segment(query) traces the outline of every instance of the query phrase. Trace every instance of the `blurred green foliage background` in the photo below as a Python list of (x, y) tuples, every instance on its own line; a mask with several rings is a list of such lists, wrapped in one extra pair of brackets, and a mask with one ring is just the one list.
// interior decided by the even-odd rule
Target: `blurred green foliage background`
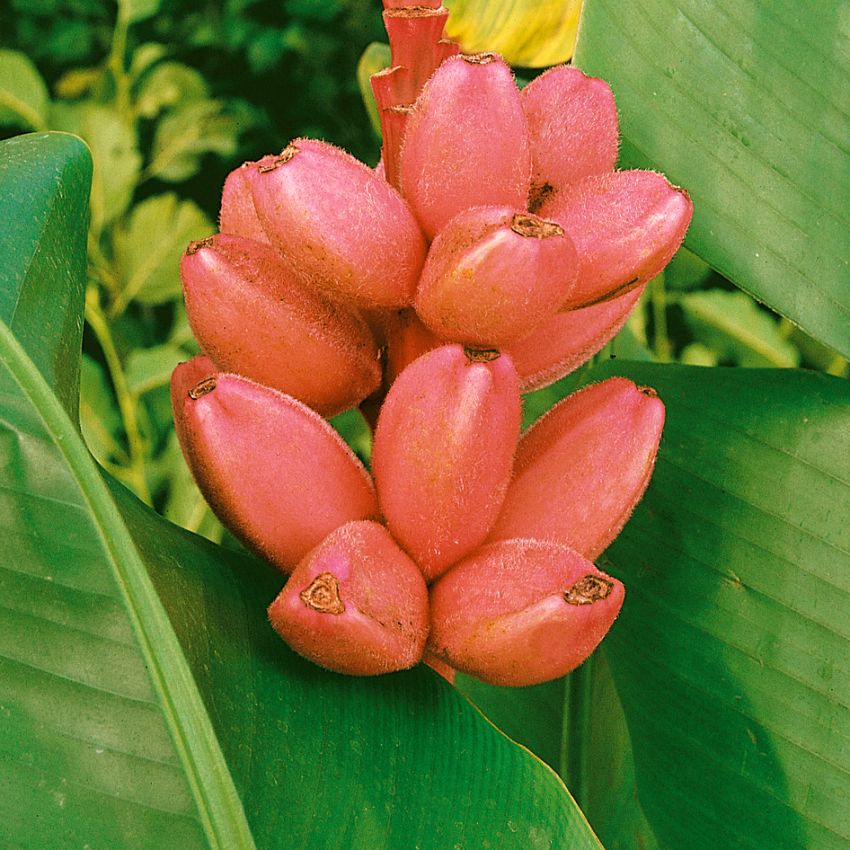
[[(171, 423), (168, 381), (172, 367), (197, 351), (182, 305), (178, 264), (187, 242), (214, 232), (221, 189), (227, 173), (242, 162), (282, 148), (292, 138), (302, 135), (325, 138), (374, 163), (380, 146), (368, 122), (354, 71), (365, 46), (383, 34), (378, 4), (365, 0), (230, 0), (200, 3), (175, 0), (123, 0), (118, 4), (96, 0), (13, 0), (0, 6), (0, 139), (29, 130), (61, 129), (80, 134), (92, 148), (95, 164), (89, 244), (90, 260), (82, 382), (82, 423), (88, 444), (100, 462), (142, 498), (176, 522), (220, 541), (223, 532), (195, 487), (180, 454)], [(348, 416), (341, 424), (357, 425), (357, 416)]]
[[(9, 0), (0, 7), (0, 138), (31, 130), (62, 129), (82, 135), (92, 149), (95, 165), (89, 245), (90, 260), (82, 382), (82, 424), (87, 443), (100, 462), (144, 500), (177, 523), (219, 541), (225, 534), (195, 487), (180, 453), (172, 427), (168, 383), (172, 367), (197, 351), (182, 305), (178, 265), (186, 243), (214, 232), (221, 187), (228, 172), (244, 161), (281, 149), (291, 138), (304, 135), (332, 141), (372, 164), (378, 159), (379, 141), (368, 118), (357, 79), (358, 63), (369, 45), (384, 38), (378, 0), (224, 0), (193, 3), (180, 0), (34, 0)], [(660, 278), (653, 282), (622, 334), (598, 356), (681, 362), (699, 365), (807, 367), (848, 376), (847, 362), (759, 304), (684, 249)], [(350, 411), (334, 423), (365, 459), (369, 451), (369, 436), (357, 414)], [(564, 394), (562, 385), (541, 391), (526, 403), (530, 417)], [(517, 69), (524, 80), (538, 71)], [(386, 55), (373, 46), (367, 57)]]

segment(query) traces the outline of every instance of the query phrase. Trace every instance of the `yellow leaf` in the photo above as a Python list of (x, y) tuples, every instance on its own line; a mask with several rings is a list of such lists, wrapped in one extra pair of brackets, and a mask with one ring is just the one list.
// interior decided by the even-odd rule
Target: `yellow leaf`
[(464, 52), (492, 51), (502, 54), (510, 64), (525, 67), (544, 67), (568, 61), (573, 54), (582, 0), (442, 0), (451, 11), (446, 28), (447, 35), (460, 43)]

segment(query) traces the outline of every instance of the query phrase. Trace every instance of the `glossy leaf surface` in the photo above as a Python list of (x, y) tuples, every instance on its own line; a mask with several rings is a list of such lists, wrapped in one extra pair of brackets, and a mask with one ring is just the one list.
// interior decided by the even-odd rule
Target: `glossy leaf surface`
[(658, 169), (691, 193), (696, 212), (685, 244), (743, 289), (801, 326), (805, 331), (846, 356), (850, 353), (850, 169), (848, 165), (850, 130), (850, 44), (844, 0), (825, 0), (803, 13), (799, 3), (789, 0), (766, 4), (756, 0), (723, 0), (709, 5), (698, 0), (654, 0), (626, 4), (612, 0), (586, 0), (575, 63), (585, 72), (606, 78), (615, 93), (622, 131), (621, 166)]
[[(92, 171), (91, 160), (80, 141), (66, 134), (54, 133), (16, 137), (2, 143), (0, 164), (0, 317), (30, 354), (34, 363), (49, 384), (56, 387), (59, 400), (72, 419), (76, 422), (79, 391), (79, 352), (84, 293), (78, 283), (85, 276), (86, 262), (85, 248), (88, 189)], [(62, 197), (57, 191), (57, 184), (69, 188), (67, 197)]]
[(663, 850), (728, 847), (838, 850), (850, 842), (850, 813), (845, 800), (850, 781), (850, 531), (846, 520), (850, 494), (850, 394), (846, 382), (818, 374), (786, 370), (711, 369), (618, 363), (593, 372), (594, 379), (618, 373), (654, 387), (667, 405), (668, 417), (653, 479), (643, 502), (599, 564), (627, 584), (627, 602), (605, 645), (633, 741), (638, 794)]
[(652, 484), (624, 531), (598, 562), (627, 585), (625, 607), (599, 652), (566, 679), (533, 688), (499, 689), (460, 676), (458, 685), (509, 734), (559, 769), (608, 850), (708, 848), (839, 850), (850, 836), (845, 795), (850, 780), (848, 660), (850, 652), (850, 538), (845, 519), (850, 497), (850, 394), (844, 381), (802, 371), (711, 369), (615, 361), (583, 373), (583, 381), (622, 375), (656, 388), (667, 406), (668, 418)]

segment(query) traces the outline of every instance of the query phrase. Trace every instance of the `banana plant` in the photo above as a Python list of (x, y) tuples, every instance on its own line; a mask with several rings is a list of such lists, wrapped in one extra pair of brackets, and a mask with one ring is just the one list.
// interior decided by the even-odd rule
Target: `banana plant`
[[(455, 688), (427, 667), (365, 680), (323, 671), (291, 652), (272, 631), (263, 612), (279, 590), (280, 575), (253, 556), (204, 541), (157, 516), (92, 460), (79, 427), (80, 346), (84, 312), (90, 154), (76, 136), (40, 132), (0, 143), (0, 489), (4, 530), (0, 559), (0, 836), (8, 847), (198, 848), (595, 848), (840, 850), (850, 841), (850, 534), (850, 387), (838, 377), (798, 369), (701, 367), (608, 358), (525, 398), (529, 419), (581, 384), (621, 375), (656, 388), (668, 411), (653, 481), (631, 521), (597, 563), (627, 586), (624, 608), (600, 651), (568, 677), (527, 688), (503, 688), (459, 675)], [(839, 0), (828, 0), (801, 22), (796, 5), (657, 0), (649, 7), (585, 0), (575, 61), (585, 71), (608, 79), (616, 97), (623, 136), (619, 167), (659, 168), (690, 190), (695, 212), (687, 248), (838, 354), (849, 354), (848, 289), (847, 47)]]

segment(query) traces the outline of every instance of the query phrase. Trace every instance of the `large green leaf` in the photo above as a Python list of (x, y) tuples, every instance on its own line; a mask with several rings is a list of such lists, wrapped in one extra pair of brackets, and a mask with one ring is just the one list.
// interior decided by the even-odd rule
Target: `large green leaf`
[(565, 779), (579, 804), (608, 850), (657, 850), (658, 845), (641, 807), (637, 793), (631, 744), (622, 707), (603, 650), (599, 650), (588, 662), (566, 678), (527, 688), (507, 688), (491, 686), (458, 673), (456, 684), (499, 728), (543, 759)]
[(658, 389), (669, 412), (656, 472), (642, 505), (599, 564), (627, 582), (627, 604), (601, 650), (566, 680), (526, 689), (493, 688), (460, 676), (458, 685), (516, 740), (528, 746), (562, 774), (607, 849), (838, 850), (850, 840), (846, 791), (850, 786), (850, 537), (846, 520), (850, 497), (850, 387), (824, 375), (786, 370), (699, 369), (616, 360), (575, 375), (552, 388), (550, 403), (581, 382), (622, 374)]
[(84, 294), (78, 283), (86, 273), (86, 215), (88, 207), (88, 188), (92, 172), (91, 160), (76, 137), (59, 133), (20, 136), (3, 142), (0, 161), (0, 320), (10, 327), (48, 383), (56, 388), (59, 399), (73, 421), (77, 421), (79, 390), (79, 355)]
[[(621, 373), (656, 388), (668, 407), (668, 419), (654, 477), (644, 501), (603, 560), (603, 566), (625, 581), (628, 590), (624, 610), (605, 643), (634, 746), (638, 794), (663, 850), (714, 850), (718, 848), (838, 850), (850, 842), (850, 570), (850, 389), (845, 381), (818, 374), (789, 370), (708, 369), (616, 362), (593, 372), (594, 379)], [(587, 806), (600, 835), (608, 836), (604, 806)]]
[(794, 0), (717, 0), (646, 0), (634, 4), (613, 0), (586, 0), (575, 58), (581, 69), (609, 80), (616, 97), (624, 141), (621, 160), (624, 165), (657, 168), (690, 191), (695, 205), (694, 217), (686, 245), (741, 287), (847, 357), (850, 353), (850, 65), (850, 43), (845, 0), (826, 0), (805, 6)]
[[(171, 526), (115, 484), (106, 484), (53, 387), (76, 384), (76, 373), (60, 376), (40, 364), (52, 364), (59, 337), (29, 338), (23, 330), (44, 321), (39, 299), (29, 298), (15, 312), (17, 335), (0, 322), (0, 513), (4, 543), (0, 565), (0, 828), (4, 847), (43, 850), (87, 845), (96, 848), (319, 848), (573, 848), (601, 848), (557, 776), (498, 732), (455, 691), (427, 668), (375, 679), (356, 679), (326, 673), (292, 654), (268, 627), (264, 609), (282, 584), (281, 576), (252, 558), (228, 552)], [(13, 274), (9, 287), (23, 279), (36, 289), (81, 288), (82, 224), (69, 222), (85, 209), (87, 153), (70, 137), (40, 136), (15, 141), (45, 163), (16, 175), (35, 194), (52, 184), (56, 211), (78, 239), (54, 231), (38, 247), (54, 272), (37, 279)], [(67, 300), (78, 321), (68, 322), (55, 307), (47, 325), (67, 334), (61, 346), (80, 345), (79, 292)], [(30, 259), (26, 239), (4, 244), (4, 266), (15, 268)]]
[(0, 817), (6, 846), (35, 848), (81, 846), (161, 848), (164, 833), (179, 846), (206, 848), (253, 848), (254, 844), (210, 720), (173, 631), (126, 526), (78, 431), (69, 397), (78, 388), (86, 214), (92, 161), (83, 143), (72, 136), (47, 134), (16, 138), (1, 145), (3, 203), (14, 203), (9, 186), (33, 202), (0, 219), (4, 306), (0, 328), (0, 509), (4, 542), (0, 579), (0, 678), (3, 682), (3, 710), (0, 714)]

